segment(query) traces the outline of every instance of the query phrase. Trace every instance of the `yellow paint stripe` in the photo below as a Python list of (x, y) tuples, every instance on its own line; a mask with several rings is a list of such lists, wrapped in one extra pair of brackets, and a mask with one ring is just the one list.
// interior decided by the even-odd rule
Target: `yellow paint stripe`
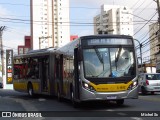
[(16, 82), (18, 83), (14, 83), (14, 89), (16, 90), (20, 90), (27, 91), (27, 88), (26, 83), (22, 82), (20, 83)]
[(32, 83), (33, 87), (34, 92), (35, 91), (39, 91), (40, 90), (39, 87), (40, 89), (39, 83)]
[(126, 83), (114, 84), (101, 84), (95, 85), (94, 83), (90, 82), (89, 84), (94, 87), (94, 89), (98, 92), (114, 92), (123, 91), (127, 90), (129, 86), (134, 82), (130, 81), (129, 83), (125, 84)]
[[(15, 90), (19, 90), (28, 91), (27, 87), (27, 83), (25, 82), (14, 82), (14, 88)], [(39, 83), (32, 83), (33, 87), (33, 90), (38, 92), (40, 90), (39, 87), (40, 89)]]

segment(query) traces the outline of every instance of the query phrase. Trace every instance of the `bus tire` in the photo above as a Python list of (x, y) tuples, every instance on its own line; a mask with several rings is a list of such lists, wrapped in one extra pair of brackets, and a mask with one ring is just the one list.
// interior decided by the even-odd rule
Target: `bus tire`
[(146, 91), (144, 87), (141, 87), (141, 91), (142, 95), (146, 95), (147, 92)]
[(33, 87), (31, 83), (29, 83), (28, 86), (28, 92), (29, 96), (33, 97), (34, 96), (34, 92)]
[(72, 89), (70, 95), (72, 96), (70, 97), (72, 104), (74, 108), (78, 108), (79, 107), (79, 103), (75, 101), (74, 96), (73, 90)]
[(121, 99), (116, 101), (117, 105), (123, 105), (124, 103), (124, 99)]
[(57, 98), (60, 103), (62, 100), (61, 96), (60, 91), (61, 90), (57, 89)]

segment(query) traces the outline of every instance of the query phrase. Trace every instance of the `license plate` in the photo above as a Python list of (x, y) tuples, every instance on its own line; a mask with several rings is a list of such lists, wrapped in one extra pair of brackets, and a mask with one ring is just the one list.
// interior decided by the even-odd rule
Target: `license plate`
[(154, 89), (160, 89), (160, 87), (154, 87)]
[(107, 96), (107, 99), (117, 99), (117, 96)]

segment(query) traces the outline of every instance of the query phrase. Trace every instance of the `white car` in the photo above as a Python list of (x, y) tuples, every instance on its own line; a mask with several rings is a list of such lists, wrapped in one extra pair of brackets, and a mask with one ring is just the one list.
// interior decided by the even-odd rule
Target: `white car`
[(147, 92), (151, 92), (151, 94), (154, 94), (154, 92), (160, 92), (160, 73), (141, 73), (139, 76), (138, 80), (139, 82), (139, 90), (143, 93), (141, 94), (146, 94)]

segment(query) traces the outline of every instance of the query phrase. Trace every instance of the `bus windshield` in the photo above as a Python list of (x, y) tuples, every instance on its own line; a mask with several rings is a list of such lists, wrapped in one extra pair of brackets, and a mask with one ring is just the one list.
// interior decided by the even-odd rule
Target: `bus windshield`
[(103, 77), (101, 78), (108, 77), (122, 77), (134, 75), (136, 74), (135, 71), (134, 66), (135, 68), (135, 63), (133, 51), (131, 48), (123, 48), (121, 45), (120, 47), (114, 48), (101, 48), (85, 49), (83, 50), (84, 68), (85, 73), (85, 77)]

